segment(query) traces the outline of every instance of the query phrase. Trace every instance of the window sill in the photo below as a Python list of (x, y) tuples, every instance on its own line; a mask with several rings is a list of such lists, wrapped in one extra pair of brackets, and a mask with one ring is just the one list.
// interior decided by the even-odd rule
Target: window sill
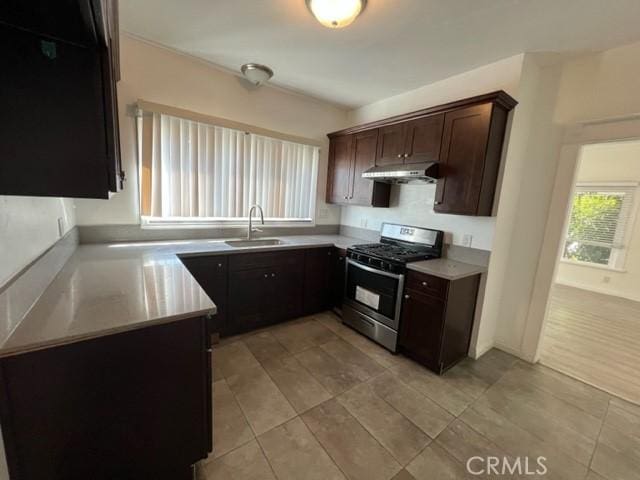
[(616, 272), (619, 273), (625, 273), (628, 271), (623, 268), (619, 268), (606, 265), (595, 264), (593, 263), (583, 262), (572, 260), (568, 260), (563, 258), (559, 261), (564, 264), (575, 266), (591, 268)]
[[(141, 229), (147, 229), (151, 230), (156, 229), (229, 229), (248, 228), (248, 219), (192, 221), (156, 220), (150, 220), (143, 217), (140, 224)], [(311, 219), (307, 220), (285, 220), (269, 219), (265, 218), (265, 224), (261, 224), (258, 217), (253, 218), (252, 225), (257, 228), (267, 230), (273, 228), (277, 228), (298, 227), (303, 228), (316, 226), (315, 221)]]

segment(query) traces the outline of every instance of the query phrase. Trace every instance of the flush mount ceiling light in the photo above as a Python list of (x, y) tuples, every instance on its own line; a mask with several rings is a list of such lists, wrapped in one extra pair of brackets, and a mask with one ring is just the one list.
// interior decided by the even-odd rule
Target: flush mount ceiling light
[(366, 4), (366, 0), (306, 0), (307, 7), (320, 23), (324, 26), (330, 28), (342, 28), (351, 24), (365, 8)]
[(273, 76), (274, 72), (267, 66), (255, 63), (248, 63), (241, 66), (241, 71), (244, 77), (249, 81), (255, 85), (259, 86), (265, 83)]

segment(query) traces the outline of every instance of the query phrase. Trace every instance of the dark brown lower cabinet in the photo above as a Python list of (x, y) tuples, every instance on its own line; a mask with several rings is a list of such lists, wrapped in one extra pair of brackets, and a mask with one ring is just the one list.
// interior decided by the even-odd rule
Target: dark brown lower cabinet
[(331, 308), (333, 299), (333, 281), (337, 252), (335, 247), (326, 247), (307, 250), (305, 256), (304, 308), (305, 314), (310, 314), (319, 312)]
[(341, 311), (344, 294), (345, 286), (346, 260), (346, 250), (335, 248), (335, 255), (333, 271), (332, 286), (332, 307), (337, 310)]
[(227, 285), (228, 257), (221, 255), (213, 255), (195, 256), (181, 256), (180, 259), (197, 281), (202, 288), (216, 305), (217, 309), (217, 313), (209, 319), (209, 328), (211, 333), (217, 333), (221, 335), (226, 335), (228, 330), (227, 319)]
[(172, 480), (191, 479), (191, 465), (207, 456), (212, 444), (211, 362), (205, 318), (193, 318), (0, 359), (0, 419), (11, 480), (129, 480), (147, 478)]
[(245, 332), (301, 316), (320, 312), (332, 308), (337, 302), (341, 302), (344, 282), (344, 250), (341, 257), (335, 247), (315, 247), (271, 252), (239, 253), (228, 255), (180, 255), (181, 260), (218, 308), (218, 313), (209, 322), (210, 332), (226, 336)]
[(473, 325), (480, 275), (475, 275), (451, 281), (409, 270), (401, 314), (399, 343), (400, 351), (439, 374), (451, 367), (467, 355)]

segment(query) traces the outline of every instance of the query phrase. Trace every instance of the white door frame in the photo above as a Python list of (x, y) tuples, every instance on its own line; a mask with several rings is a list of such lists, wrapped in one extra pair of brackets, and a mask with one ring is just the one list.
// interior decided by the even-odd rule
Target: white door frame
[(564, 231), (577, 172), (577, 167), (582, 147), (591, 144), (640, 139), (640, 114), (625, 117), (599, 120), (578, 123), (566, 129), (559, 157), (554, 188), (550, 205), (540, 257), (521, 346), (522, 356), (535, 362), (539, 360), (542, 341), (548, 314), (550, 291), (557, 272), (558, 260), (564, 241)]

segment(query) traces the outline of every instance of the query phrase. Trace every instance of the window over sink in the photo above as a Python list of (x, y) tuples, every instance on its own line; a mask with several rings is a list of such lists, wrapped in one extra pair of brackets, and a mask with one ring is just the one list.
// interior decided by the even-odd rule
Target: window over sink
[(141, 219), (143, 226), (209, 226), (213, 224), (232, 225), (245, 224), (251, 205), (258, 204), (263, 207), (265, 219), (273, 224), (313, 223), (315, 215), (319, 146), (299, 143), (158, 112), (144, 112), (138, 120)]

